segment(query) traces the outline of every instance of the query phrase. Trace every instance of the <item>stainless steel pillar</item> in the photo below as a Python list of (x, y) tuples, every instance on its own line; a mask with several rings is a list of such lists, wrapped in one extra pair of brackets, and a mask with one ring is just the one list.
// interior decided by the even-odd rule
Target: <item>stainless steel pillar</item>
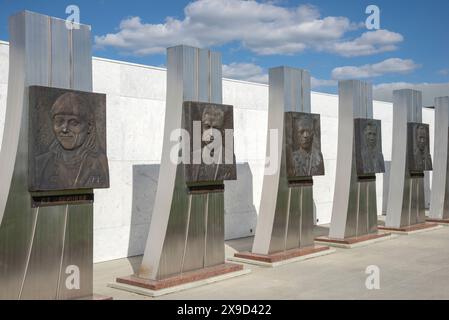
[[(47, 207), (31, 208), (31, 196), (28, 190), (28, 86), (39, 85), (87, 91), (92, 91), (92, 67), (90, 26), (80, 25), (79, 29), (69, 30), (62, 20), (26, 11), (11, 17), (9, 22), (10, 36), (10, 54), (8, 90), (6, 118), (0, 159), (0, 299), (68, 299), (92, 296), (93, 240), (93, 204), (65, 205)], [(66, 286), (66, 280), (70, 275), (77, 276), (70, 270), (75, 270), (72, 265), (80, 271), (80, 289)]]
[(420, 177), (412, 176), (409, 171), (408, 164), (408, 144), (412, 142), (408, 138), (408, 123), (413, 122), (418, 123), (422, 122), (422, 95), (420, 91), (408, 89), (394, 91), (393, 120), (393, 144), (388, 204), (386, 222), (386, 227), (391, 228), (399, 228), (426, 222), (425, 221), (424, 176)]
[(336, 176), (332, 215), (329, 237), (333, 239), (342, 239), (362, 236), (377, 233), (377, 214), (376, 191), (376, 183), (375, 179), (362, 180), (358, 178), (356, 167), (354, 136), (354, 119), (358, 118), (373, 119), (372, 86), (366, 82), (354, 80), (339, 81), (339, 113), (338, 146)]
[[(277, 160), (277, 167), (274, 174), (265, 174), (264, 178), (258, 222), (252, 252), (258, 254), (269, 254), (297, 248), (310, 246), (314, 244), (313, 229), (314, 225), (313, 210), (313, 187), (310, 181), (297, 186), (289, 186), (287, 175), (285, 146), (284, 141), (284, 116), (285, 112), (293, 111), (307, 113), (311, 111), (310, 75), (308, 71), (286, 67), (278, 67), (269, 70), (269, 106), (267, 144), (267, 156)], [(276, 155), (270, 154), (270, 130), (278, 130)]]
[(448, 157), (449, 141), (448, 137), (449, 133), (449, 97), (440, 97), (435, 99), (435, 132), (434, 155), (434, 165), (431, 194), (430, 219), (449, 219), (449, 164)]
[(158, 187), (149, 234), (141, 267), (138, 276), (147, 279), (158, 280), (185, 272), (221, 264), (225, 262), (224, 245), (224, 192), (194, 195), (188, 194), (182, 164), (177, 165), (170, 160), (170, 154), (174, 145), (169, 139), (174, 130), (181, 128), (182, 112), (183, 101), (193, 101), (217, 103), (222, 103), (222, 77), (221, 54), (207, 50), (184, 46), (177, 46), (168, 49), (167, 56), (167, 103), (165, 119), (164, 139)]

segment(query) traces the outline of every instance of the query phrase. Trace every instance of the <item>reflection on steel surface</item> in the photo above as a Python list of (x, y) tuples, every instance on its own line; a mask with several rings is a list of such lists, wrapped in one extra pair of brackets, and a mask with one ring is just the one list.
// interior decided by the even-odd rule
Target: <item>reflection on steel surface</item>
[(169, 137), (173, 131), (182, 127), (182, 106), (185, 101), (195, 101), (216, 104), (222, 104), (222, 89), (221, 54), (209, 51), (186, 46), (177, 46), (168, 49), (167, 56), (167, 105), (165, 118), (164, 137), (160, 175), (149, 234), (142, 263), (138, 275), (143, 278), (158, 280), (190, 271), (225, 263), (224, 240), (224, 188), (223, 181), (212, 181), (187, 185), (185, 168), (183, 164), (173, 163), (170, 158), (171, 148)]
[[(407, 227), (425, 222), (424, 175), (421, 171), (416, 171), (417, 167), (414, 163), (414, 154), (408, 150), (412, 150), (418, 146), (414, 143), (413, 132), (412, 128), (417, 128), (417, 125), (410, 125), (410, 123), (422, 123), (422, 95), (420, 91), (408, 89), (394, 91), (393, 124), (393, 141), (392, 158), (388, 202), (386, 222), (386, 227), (397, 228)], [(423, 149), (426, 150), (424, 140)], [(422, 157), (421, 160), (426, 160), (426, 157)], [(425, 136), (420, 133), (421, 138)], [(425, 162), (420, 163), (425, 166)], [(419, 169), (424, 169), (422, 165)], [(428, 138), (428, 130), (426, 134)]]
[[(372, 86), (366, 82), (355, 80), (339, 81), (339, 117), (337, 167), (334, 196), (331, 225), (329, 237), (335, 239), (343, 239), (377, 233), (376, 177), (372, 171), (379, 168), (369, 168), (369, 163), (363, 155), (366, 150), (362, 146), (360, 134), (362, 133), (363, 123), (377, 123), (372, 120), (373, 114)], [(380, 127), (375, 140), (380, 143)], [(380, 158), (379, 149), (376, 150), (376, 158)], [(356, 170), (358, 162), (360, 169)], [(379, 163), (377, 167), (383, 167)], [(371, 141), (374, 146), (374, 141)]]
[[(5, 128), (0, 156), (0, 175), (5, 183), (0, 184), (0, 299), (67, 299), (78, 298), (92, 295), (93, 240), (93, 203), (75, 204), (62, 204), (32, 207), (32, 197), (70, 196), (70, 193), (93, 195), (92, 190), (60, 192), (54, 194), (38, 193), (30, 194), (28, 190), (28, 155), (29, 141), (28, 130), (29, 120), (28, 87), (34, 85), (55, 87), (85, 91), (92, 91), (92, 66), (90, 32), (90, 26), (80, 25), (80, 29), (68, 30), (64, 20), (56, 19), (26, 11), (18, 14), (10, 18), (10, 68)], [(71, 290), (65, 286), (67, 266), (76, 265), (80, 271), (80, 290)]]
[(429, 216), (433, 219), (449, 219), (449, 151), (449, 97), (440, 97), (435, 99), (435, 129), (434, 158), (434, 165), (433, 170), (430, 212)]
[[(286, 67), (270, 68), (269, 77), (269, 111), (268, 130), (275, 129), (280, 133), (278, 137), (278, 159), (281, 159), (275, 174), (265, 174), (263, 185), (259, 217), (252, 252), (265, 255), (297, 248), (301, 248), (313, 245), (314, 210), (313, 197), (313, 183), (312, 176), (324, 174), (324, 167), (320, 147), (320, 135), (319, 116), (310, 114), (310, 76), (307, 71)], [(307, 131), (304, 135), (300, 135), (299, 131)], [(267, 142), (267, 156), (269, 152), (269, 142)], [(305, 162), (309, 170), (303, 170)], [(295, 132), (298, 139), (294, 139)]]

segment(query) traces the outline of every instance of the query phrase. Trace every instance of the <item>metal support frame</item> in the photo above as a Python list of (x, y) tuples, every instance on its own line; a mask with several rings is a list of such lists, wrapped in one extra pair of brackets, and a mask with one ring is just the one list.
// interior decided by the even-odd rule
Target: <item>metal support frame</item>
[(182, 107), (183, 101), (193, 101), (217, 103), (222, 104), (222, 75), (221, 54), (212, 51), (186, 46), (178, 46), (167, 49), (167, 102), (161, 166), (157, 191), (149, 234), (141, 267), (138, 273), (138, 277), (155, 280), (159, 280), (188, 271), (198, 270), (206, 267), (223, 264), (225, 260), (224, 245), (224, 192), (193, 194), (187, 192), (183, 165), (174, 163), (170, 159), (170, 153), (174, 145), (170, 140), (171, 133), (182, 127)]
[[(29, 116), (28, 87), (34, 85), (48, 86), (85, 91), (92, 91), (92, 66), (90, 25), (79, 25), (79, 29), (70, 30), (63, 20), (25, 11), (12, 16), (9, 21), (10, 35), (10, 60), (6, 117), (2, 148), (0, 154), (0, 243), (0, 299), (74, 299), (92, 295), (93, 277), (93, 204), (73, 205), (62, 205), (49, 207), (31, 208), (31, 196), (28, 190), (28, 136)], [(74, 270), (73, 266), (80, 271), (80, 289), (71, 289), (66, 286), (67, 270)]]
[[(265, 174), (264, 177), (258, 222), (252, 252), (258, 254), (269, 254), (313, 245), (314, 210), (313, 201), (313, 186), (309, 183), (302, 186), (289, 186), (287, 177), (286, 158), (284, 143), (284, 113), (291, 111), (310, 113), (311, 109), (310, 74), (304, 70), (285, 67), (269, 69), (269, 107), (267, 139), (267, 157), (271, 156), (279, 160), (274, 174)], [(278, 131), (276, 157), (270, 154), (270, 133), (273, 129)]]
[(386, 227), (393, 228), (401, 228), (426, 222), (425, 211), (424, 177), (415, 177), (411, 175), (408, 169), (407, 150), (409, 142), (408, 140), (407, 123), (412, 122), (422, 122), (422, 92), (410, 89), (402, 89), (393, 92), (394, 101), (393, 106), (393, 145), (389, 192), (386, 223)]
[(448, 159), (449, 151), (449, 97), (439, 97), (435, 99), (435, 132), (434, 155), (434, 167), (433, 174), (430, 213), (429, 215), (431, 219), (449, 219), (449, 163)]
[(359, 118), (373, 119), (372, 85), (366, 82), (355, 80), (339, 81), (339, 117), (337, 162), (335, 186), (332, 215), (329, 237), (332, 239), (342, 239), (358, 237), (365, 235), (377, 233), (377, 215), (376, 180), (362, 181), (358, 179), (355, 160), (354, 130), (354, 119)]

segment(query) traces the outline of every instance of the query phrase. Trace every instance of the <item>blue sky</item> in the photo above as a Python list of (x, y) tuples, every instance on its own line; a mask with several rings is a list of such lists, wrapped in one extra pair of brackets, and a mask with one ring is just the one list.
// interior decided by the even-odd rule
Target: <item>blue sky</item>
[[(65, 9), (68, 5), (75, 4), (81, 9), (81, 23), (92, 25), (95, 56), (157, 66), (165, 65), (164, 49), (168, 46), (184, 43), (204, 47), (209, 47), (222, 52), (225, 76), (253, 81), (266, 82), (267, 67), (286, 65), (308, 69), (314, 78), (314, 86), (317, 91), (335, 92), (337, 79), (358, 78), (373, 82), (379, 89), (385, 87), (389, 89), (405, 84), (449, 83), (449, 0), (408, 1), (404, 0), (339, 0), (317, 0), (303, 1), (289, 0), (246, 2), (239, 0), (168, 0), (162, 1), (120, 0), (0, 0), (0, 40), (8, 40), (8, 16), (23, 9), (63, 18), (67, 17)], [(370, 3), (380, 7), (381, 30), (369, 30), (363, 25), (367, 17), (365, 10)]]

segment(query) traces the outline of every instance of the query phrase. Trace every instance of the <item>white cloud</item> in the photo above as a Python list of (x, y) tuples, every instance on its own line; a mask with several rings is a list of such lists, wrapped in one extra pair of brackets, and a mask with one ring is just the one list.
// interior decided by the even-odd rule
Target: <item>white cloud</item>
[(397, 33), (386, 30), (377, 30), (363, 33), (361, 36), (351, 41), (347, 41), (337, 42), (327, 46), (327, 51), (334, 52), (346, 57), (363, 56), (398, 50), (397, 44), (403, 41), (403, 36)]
[(331, 80), (319, 79), (312, 77), (311, 80), (311, 85), (312, 89), (316, 89), (326, 87), (334, 87), (338, 85), (338, 82), (335, 80)]
[(442, 69), (438, 71), (438, 74), (441, 75), (445, 76), (449, 75), (449, 69)]
[(265, 83), (266, 85), (268, 82), (268, 75), (263, 68), (259, 66), (252, 63), (232, 63), (228, 65), (223, 65), (223, 76), (227, 78), (242, 80), (253, 82)]
[(357, 67), (358, 66), (348, 66), (340, 67), (333, 69), (332, 74), (332, 78), (340, 80), (343, 79), (348, 79), (371, 78), (381, 76), (387, 74), (405, 74), (413, 71), (419, 67), (414, 61), (410, 59), (390, 58), (379, 63), (373, 64), (368, 64)]
[[(262, 67), (252, 63), (232, 63), (227, 65), (223, 65), (223, 76), (227, 78), (261, 83), (268, 84), (269, 78), (268, 73)], [(318, 79), (311, 76), (311, 85), (312, 89), (324, 88), (325, 87), (334, 87), (338, 85), (338, 81), (334, 80), (330, 80)]]
[(393, 50), (398, 42), (402, 41), (402, 36), (385, 30), (364, 33), (361, 37), (354, 40), (342, 40), (346, 33), (359, 27), (359, 25), (351, 22), (347, 17), (321, 17), (319, 10), (315, 6), (307, 5), (300, 5), (296, 7), (282, 7), (273, 2), (265, 2), (234, 0), (196, 0), (187, 5), (184, 10), (185, 16), (183, 20), (168, 17), (163, 23), (157, 24), (145, 23), (138, 17), (128, 17), (120, 23), (118, 32), (95, 37), (96, 45), (100, 47), (114, 47), (125, 53), (137, 55), (146, 55), (164, 53), (166, 47), (181, 44), (203, 47), (217, 46), (226, 44), (235, 43), (260, 55), (287, 54), (296, 54), (308, 49), (331, 52), (347, 56), (363, 55)]
[(449, 83), (420, 83), (396, 82), (393, 83), (384, 83), (373, 86), (373, 98), (376, 100), (391, 102), (393, 101), (393, 91), (401, 89), (412, 89), (422, 91), (423, 97), (423, 106), (434, 106), (434, 98), (442, 96), (449, 96)]

